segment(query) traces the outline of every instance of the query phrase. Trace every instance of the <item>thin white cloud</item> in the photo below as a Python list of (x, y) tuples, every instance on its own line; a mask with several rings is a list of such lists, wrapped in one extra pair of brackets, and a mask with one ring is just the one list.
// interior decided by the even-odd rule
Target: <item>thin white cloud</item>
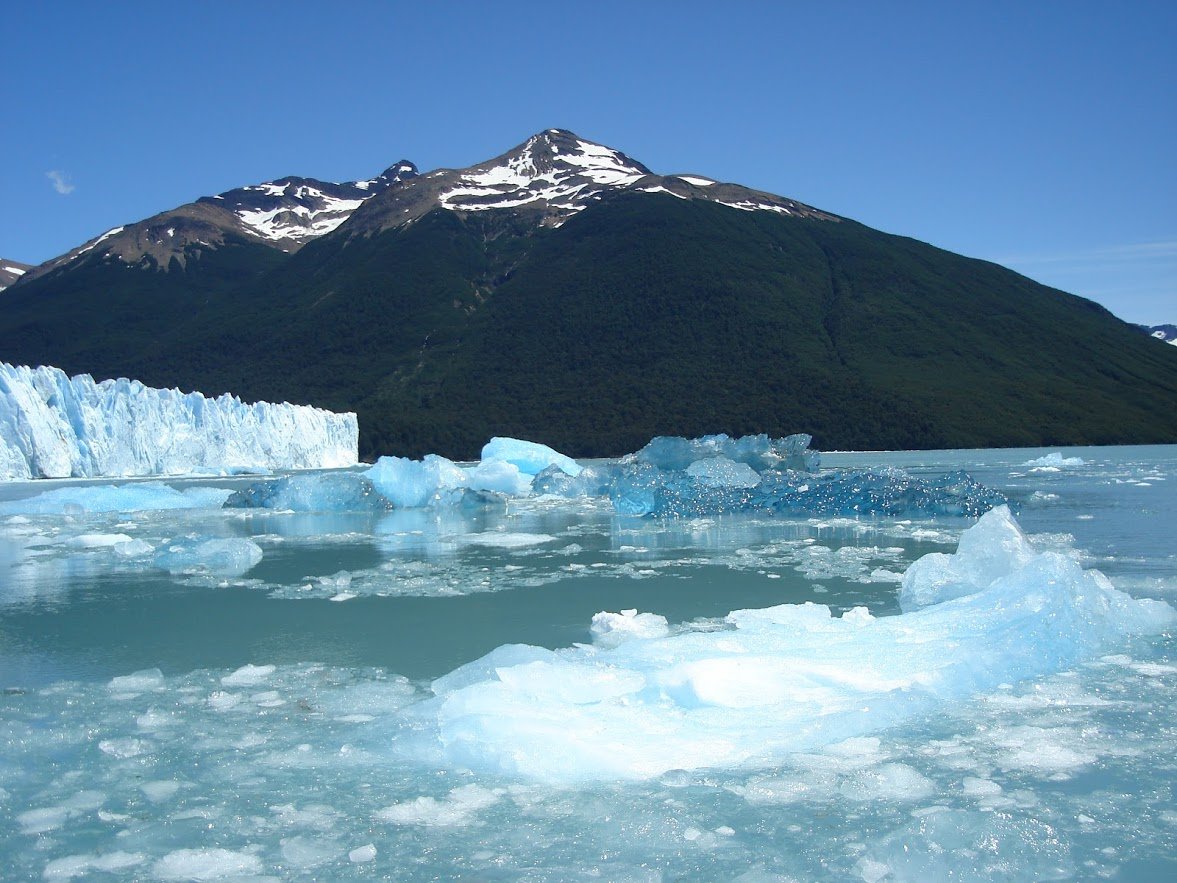
[(1097, 248), (1074, 253), (1013, 255), (996, 258), (996, 262), (1009, 266), (1058, 265), (1070, 265), (1077, 269), (1084, 268), (1092, 264), (1108, 264), (1127, 261), (1134, 262), (1158, 260), (1167, 260), (1177, 257), (1177, 240), (1115, 245)]
[(46, 176), (50, 181), (54, 189), (58, 194), (67, 195), (71, 193), (75, 190), (75, 186), (70, 182), (68, 173), (58, 170), (51, 170), (46, 172)]

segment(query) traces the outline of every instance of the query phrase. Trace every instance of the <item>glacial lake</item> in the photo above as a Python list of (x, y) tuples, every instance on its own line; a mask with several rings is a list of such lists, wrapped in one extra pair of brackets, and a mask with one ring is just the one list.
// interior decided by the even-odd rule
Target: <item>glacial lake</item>
[[(257, 478), (238, 477), (0, 484), (0, 877), (6, 880), (742, 880), (1177, 880), (1177, 643), (1172, 629), (1105, 639), (1091, 652), (1053, 641), (1040, 649), (1059, 662), (1030, 677), (1012, 662), (1010, 680), (945, 693), (927, 686), (916, 650), (973, 652), (968, 631), (900, 610), (900, 575), (927, 553), (952, 553), (972, 518), (787, 518), (745, 514), (672, 520), (617, 515), (607, 500), (512, 499), (504, 510), (402, 510), (389, 513), (293, 513), (218, 508), (221, 498)], [(822, 468), (893, 467), (926, 477), (961, 469), (1005, 495), (1034, 549), (1106, 575), (1120, 593), (1177, 605), (1177, 446), (822, 454)], [(810, 645), (821, 662), (826, 628), (838, 655), (806, 670), (805, 690), (784, 716), (761, 695), (776, 690), (774, 646), (802, 642), (786, 664), (805, 668)], [(168, 569), (154, 556), (214, 540), (250, 540), (261, 560)], [(162, 486), (187, 508), (87, 506), (111, 486)], [(914, 647), (908, 680), (884, 691), (854, 679)], [(733, 646), (746, 620), (760, 664), (732, 673)], [(593, 633), (593, 616), (608, 611), (620, 632)], [(783, 609), (770, 623), (729, 612)], [(887, 625), (898, 644), (872, 637)]]

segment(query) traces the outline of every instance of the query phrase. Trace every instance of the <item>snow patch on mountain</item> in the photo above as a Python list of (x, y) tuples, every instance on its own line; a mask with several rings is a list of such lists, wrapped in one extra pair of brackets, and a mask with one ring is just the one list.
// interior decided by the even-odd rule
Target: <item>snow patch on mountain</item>
[(154, 389), (129, 379), (94, 381), (88, 374), (70, 378), (56, 367), (31, 368), (0, 363), (0, 479), (170, 475), (216, 470), (222, 472), (268, 469), (327, 468), (355, 465), (358, 458), (358, 427), (355, 413), (339, 414), (313, 407), (265, 403), (247, 404), (229, 394), (210, 399), (198, 392)]
[(437, 196), (438, 203), (448, 210), (473, 211), (519, 207), (531, 203), (541, 203), (569, 212), (581, 211), (603, 188), (629, 186), (649, 175), (649, 170), (615, 150), (583, 140), (561, 130), (549, 130), (531, 138), (516, 150), (483, 164), (451, 174), (454, 183)]
[(14, 283), (27, 273), (31, 266), (21, 263), (4, 259), (0, 259), (0, 292)]
[(1148, 326), (1138, 326), (1152, 337), (1172, 345), (1177, 345), (1177, 325), (1165, 324), (1166, 325)]
[(437, 191), (432, 199), (420, 200), (399, 209), (399, 223), (410, 222), (435, 205), (454, 211), (468, 212), (529, 207), (540, 212), (542, 225), (557, 226), (611, 192), (626, 191), (671, 195), (683, 199), (700, 199), (747, 211), (769, 211), (781, 214), (834, 218), (794, 201), (698, 175), (657, 176), (639, 162), (612, 148), (585, 140), (566, 130), (550, 129), (535, 135), (514, 150), (487, 162), (463, 170), (438, 170), (415, 184)]

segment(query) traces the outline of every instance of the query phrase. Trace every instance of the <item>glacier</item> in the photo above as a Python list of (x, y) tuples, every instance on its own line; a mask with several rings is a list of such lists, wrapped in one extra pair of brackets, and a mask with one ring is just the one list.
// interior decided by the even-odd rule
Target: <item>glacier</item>
[(174, 389), (155, 389), (126, 378), (96, 382), (85, 373), (71, 378), (58, 368), (45, 366), (34, 368), (0, 363), (0, 479), (76, 478), (186, 474), (213, 471), (223, 473), (280, 469), (336, 468), (354, 465), (358, 459), (358, 424), (354, 413), (336, 413), (312, 407), (261, 402), (248, 405), (229, 393), (210, 399), (198, 392), (183, 393)]

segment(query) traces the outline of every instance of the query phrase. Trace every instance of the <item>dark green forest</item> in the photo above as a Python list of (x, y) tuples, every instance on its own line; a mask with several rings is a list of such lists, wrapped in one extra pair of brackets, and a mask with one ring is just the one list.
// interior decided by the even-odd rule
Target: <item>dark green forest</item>
[(9, 289), (0, 321), (0, 360), (140, 379), (150, 385), (235, 393), (249, 400), (286, 400), (359, 413), (362, 457), (432, 453), (472, 458), (491, 435), (510, 435), (544, 442), (575, 456), (609, 456), (637, 449), (652, 436), (810, 432), (821, 449), (919, 448), (1177, 442), (1177, 349), (1148, 338), (1092, 302), (1038, 284), (1009, 270), (846, 221), (803, 219), (651, 194), (618, 193), (552, 229), (536, 228), (505, 211), (460, 214), (441, 210), (369, 238), (349, 235), (346, 225), (289, 256), (256, 245), (230, 244), (166, 272), (103, 262), (49, 274)]

